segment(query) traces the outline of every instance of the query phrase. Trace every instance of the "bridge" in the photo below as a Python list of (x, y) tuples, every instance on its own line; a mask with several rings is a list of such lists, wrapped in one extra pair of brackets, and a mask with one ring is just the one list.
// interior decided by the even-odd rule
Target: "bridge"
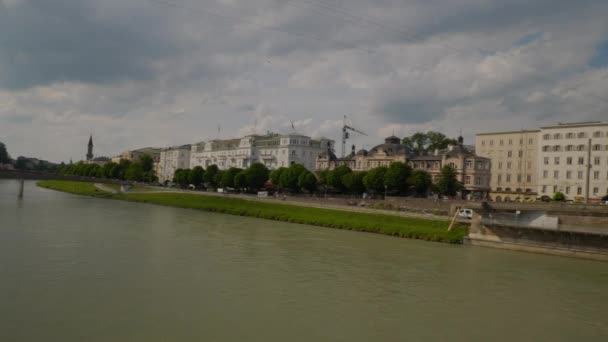
[[(608, 205), (590, 204), (544, 203), (499, 203), (478, 202), (466, 204), (474, 212), (466, 243), (474, 245), (577, 257), (608, 261)], [(457, 209), (452, 207), (453, 212)]]

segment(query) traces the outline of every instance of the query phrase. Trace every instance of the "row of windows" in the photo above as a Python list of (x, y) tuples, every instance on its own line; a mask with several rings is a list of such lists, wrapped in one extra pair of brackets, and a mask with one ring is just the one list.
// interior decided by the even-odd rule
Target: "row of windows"
[[(593, 187), (592, 190), (592, 194), (595, 196), (603, 195), (600, 192), (600, 188), (598, 187)], [(573, 187), (567, 186), (563, 189), (563, 190), (566, 195), (570, 194), (574, 191)], [(576, 187), (576, 194), (578, 195), (582, 195), (583, 193), (583, 187), (578, 186), (580, 187)], [(542, 186), (542, 193), (546, 193), (549, 188), (549, 187), (545, 185), (546, 186)], [(554, 193), (558, 192), (558, 186), (554, 185), (553, 187), (552, 185), (552, 192)], [(608, 188), (607, 188), (605, 193), (603, 194), (608, 194)]]
[[(588, 133), (582, 132), (575, 133), (571, 132), (570, 133), (562, 134), (563, 133), (545, 134), (543, 136), (543, 140), (560, 139), (564, 138), (568, 139), (581, 138), (586, 138)], [(608, 132), (605, 133), (600, 131), (596, 131), (591, 134), (595, 138), (600, 138), (606, 136), (608, 136)]]
[[(565, 146), (565, 151), (586, 151), (588, 146), (580, 144), (582, 145), (573, 146), (575, 145), (569, 145)], [(545, 152), (558, 152), (562, 151), (562, 146), (558, 145), (552, 146), (546, 145), (542, 147), (542, 151)], [(608, 151), (608, 145), (603, 146), (598, 144), (595, 144), (591, 146), (592, 151), (600, 151), (604, 150)]]
[[(501, 161), (496, 164), (498, 169), (502, 169), (503, 167), (503, 162)], [(509, 161), (510, 162), (506, 162), (506, 167), (507, 169), (511, 169), (513, 164)], [(530, 161), (529, 160), (526, 164), (528, 169), (531, 169), (532, 167), (532, 162)], [(521, 168), (521, 161), (518, 161), (517, 163), (517, 167), (518, 169)]]
[[(497, 141), (499, 146), (504, 146), (505, 140), (502, 139)], [(534, 139), (532, 138), (528, 138), (528, 144), (532, 144), (534, 143)], [(494, 146), (494, 140), (492, 139), (488, 141), (489, 145), (490, 146)], [(513, 145), (513, 139), (508, 139), (507, 141), (508, 145)], [(524, 139), (519, 139), (519, 145), (523, 145), (524, 143)], [(486, 145), (486, 141), (482, 139), (481, 143), (482, 147)]]
[[(593, 165), (601, 165), (601, 157), (599, 156), (594, 156), (593, 159)], [(577, 164), (580, 165), (585, 165), (585, 157), (577, 157)], [(553, 157), (553, 165), (560, 165), (561, 161), (561, 157)], [(544, 165), (550, 165), (551, 159), (550, 157), (544, 157), (543, 161)], [(572, 165), (573, 163), (573, 157), (566, 157), (566, 165)], [(608, 163), (608, 158), (607, 161)]]
[[(513, 189), (508, 187), (504, 189), (505, 192), (511, 192), (512, 190)], [(525, 191), (527, 193), (533, 192), (532, 189), (528, 188), (526, 188)], [(521, 188), (518, 188), (514, 191), (519, 193), (523, 191), (522, 190)], [(497, 186), (496, 191), (503, 191), (503, 189), (504, 188), (498, 187)]]
[[(511, 183), (512, 178), (511, 176), (513, 175), (509, 174), (505, 174), (504, 176), (506, 183)], [(521, 183), (523, 178), (523, 175), (521, 174), (517, 174), (515, 178), (517, 183)], [(532, 182), (532, 176), (531, 174), (527, 174), (526, 177), (526, 182), (528, 183)], [(499, 184), (501, 183), (503, 179), (503, 175), (502, 174), (498, 174), (497, 177), (497, 181)]]
[[(591, 174), (592, 179), (595, 180), (600, 180), (601, 178), (601, 172), (599, 171), (593, 171)], [(569, 170), (565, 172), (565, 178), (568, 179), (572, 179), (573, 175), (573, 171)], [(584, 175), (585, 171), (577, 171), (577, 179), (581, 180), (584, 179)], [(553, 177), (554, 179), (558, 179), (560, 175), (560, 171), (558, 170), (554, 170), (553, 173)], [(543, 174), (543, 178), (545, 179), (549, 178), (549, 171), (544, 169)], [(608, 171), (606, 174), (606, 180), (608, 180)]]

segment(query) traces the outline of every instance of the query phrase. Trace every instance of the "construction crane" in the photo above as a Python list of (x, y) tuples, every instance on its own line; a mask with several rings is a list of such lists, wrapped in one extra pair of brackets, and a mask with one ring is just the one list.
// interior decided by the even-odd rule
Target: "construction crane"
[(350, 135), (349, 131), (351, 131), (365, 136), (369, 135), (361, 131), (346, 124), (346, 115), (344, 115), (344, 118), (342, 132), (342, 155), (340, 155), (344, 158), (346, 154), (346, 140), (349, 139)]

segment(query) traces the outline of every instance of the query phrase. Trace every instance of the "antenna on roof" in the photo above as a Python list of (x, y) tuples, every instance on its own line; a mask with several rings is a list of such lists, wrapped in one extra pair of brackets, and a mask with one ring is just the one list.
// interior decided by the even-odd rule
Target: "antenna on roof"
[(291, 126), (293, 131), (295, 131), (294, 121), (292, 120), (290, 120)]

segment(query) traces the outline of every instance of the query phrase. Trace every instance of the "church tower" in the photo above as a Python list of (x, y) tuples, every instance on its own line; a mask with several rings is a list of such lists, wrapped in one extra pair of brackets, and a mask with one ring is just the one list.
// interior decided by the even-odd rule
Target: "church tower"
[(93, 145), (92, 136), (91, 134), (88, 144), (88, 152), (86, 155), (86, 160), (89, 161), (93, 159)]

